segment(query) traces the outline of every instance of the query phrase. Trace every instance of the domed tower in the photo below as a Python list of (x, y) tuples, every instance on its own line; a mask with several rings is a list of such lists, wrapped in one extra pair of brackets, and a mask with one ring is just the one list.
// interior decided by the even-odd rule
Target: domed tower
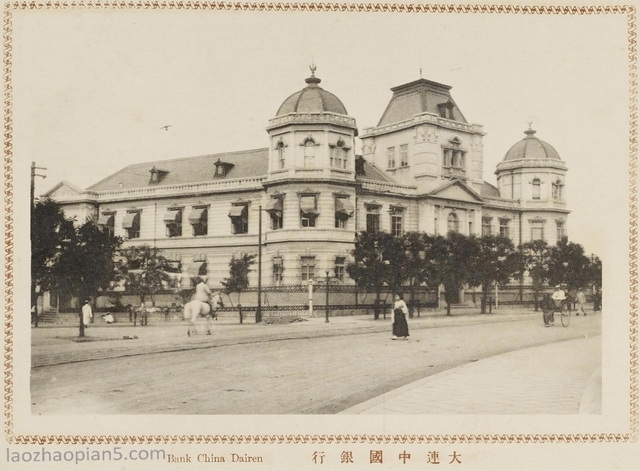
[(338, 97), (319, 86), (321, 80), (315, 76), (316, 66), (311, 66), (311, 76), (305, 80), (307, 86), (287, 98), (279, 108), (274, 118), (270, 120), (267, 130), (270, 137), (269, 160), (269, 180), (285, 178), (304, 178), (325, 177), (353, 180), (355, 173), (354, 153), (357, 130), (355, 119), (348, 116), (346, 108)]
[(522, 242), (539, 239), (545, 240), (553, 244), (566, 235), (566, 220), (569, 212), (566, 208), (566, 199), (565, 182), (567, 167), (553, 146), (535, 136), (536, 132), (530, 127), (525, 132), (525, 137), (510, 148), (496, 168), (497, 184), (501, 198), (516, 200), (519, 204), (522, 216)]

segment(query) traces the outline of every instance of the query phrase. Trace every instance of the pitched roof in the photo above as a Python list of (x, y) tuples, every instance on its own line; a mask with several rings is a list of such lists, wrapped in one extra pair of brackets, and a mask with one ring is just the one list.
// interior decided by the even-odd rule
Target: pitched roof
[(491, 184), (485, 181), (484, 180), (482, 188), (481, 186), (481, 188), (480, 195), (484, 197), (497, 197), (497, 198), (501, 197), (498, 188)]
[(357, 157), (362, 160), (363, 168), (363, 173), (356, 173), (356, 180), (362, 180), (377, 181), (391, 183), (397, 183), (392, 178), (382, 171), (364, 159), (359, 156)]
[[(154, 161), (130, 165), (91, 186), (86, 190), (95, 191), (106, 191), (123, 189), (140, 188), (151, 186), (164, 186), (217, 180), (214, 176), (218, 160), (226, 164), (232, 164), (229, 169), (224, 179), (233, 179), (267, 175), (268, 165), (268, 148), (225, 153), (213, 154), (167, 160)], [(152, 168), (165, 173), (157, 183), (150, 183)]]

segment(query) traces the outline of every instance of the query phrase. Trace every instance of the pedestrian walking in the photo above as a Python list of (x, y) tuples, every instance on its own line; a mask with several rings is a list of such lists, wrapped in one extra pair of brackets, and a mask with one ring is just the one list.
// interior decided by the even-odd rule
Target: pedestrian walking
[(577, 317), (581, 311), (585, 317), (587, 314), (584, 308), (584, 307), (586, 303), (586, 297), (584, 292), (582, 288), (579, 288), (577, 294), (577, 303), (578, 303), (576, 315)]
[(402, 338), (406, 340), (409, 335), (407, 320), (408, 312), (408, 308), (401, 294), (396, 294), (395, 299), (394, 308), (392, 314), (393, 327), (392, 328), (392, 339)]
[(86, 299), (84, 304), (82, 308), (82, 315), (84, 328), (87, 328), (93, 317), (92, 309), (90, 303), (90, 299)]

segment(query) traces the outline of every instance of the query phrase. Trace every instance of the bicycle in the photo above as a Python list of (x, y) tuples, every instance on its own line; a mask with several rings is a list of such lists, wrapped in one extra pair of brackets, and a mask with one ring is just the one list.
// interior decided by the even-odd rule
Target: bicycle
[(546, 326), (553, 325), (555, 321), (555, 314), (559, 312), (562, 326), (564, 327), (568, 327), (571, 317), (571, 300), (567, 298), (558, 305), (547, 295), (543, 300), (542, 306), (543, 312), (543, 317)]

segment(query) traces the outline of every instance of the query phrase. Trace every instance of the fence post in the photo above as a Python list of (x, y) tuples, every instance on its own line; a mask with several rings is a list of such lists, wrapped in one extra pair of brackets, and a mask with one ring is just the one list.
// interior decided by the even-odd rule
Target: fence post
[(243, 324), (243, 320), (242, 305), (238, 303), (239, 317), (240, 324)]
[(309, 317), (313, 317), (313, 281), (311, 278), (308, 282), (308, 303)]

